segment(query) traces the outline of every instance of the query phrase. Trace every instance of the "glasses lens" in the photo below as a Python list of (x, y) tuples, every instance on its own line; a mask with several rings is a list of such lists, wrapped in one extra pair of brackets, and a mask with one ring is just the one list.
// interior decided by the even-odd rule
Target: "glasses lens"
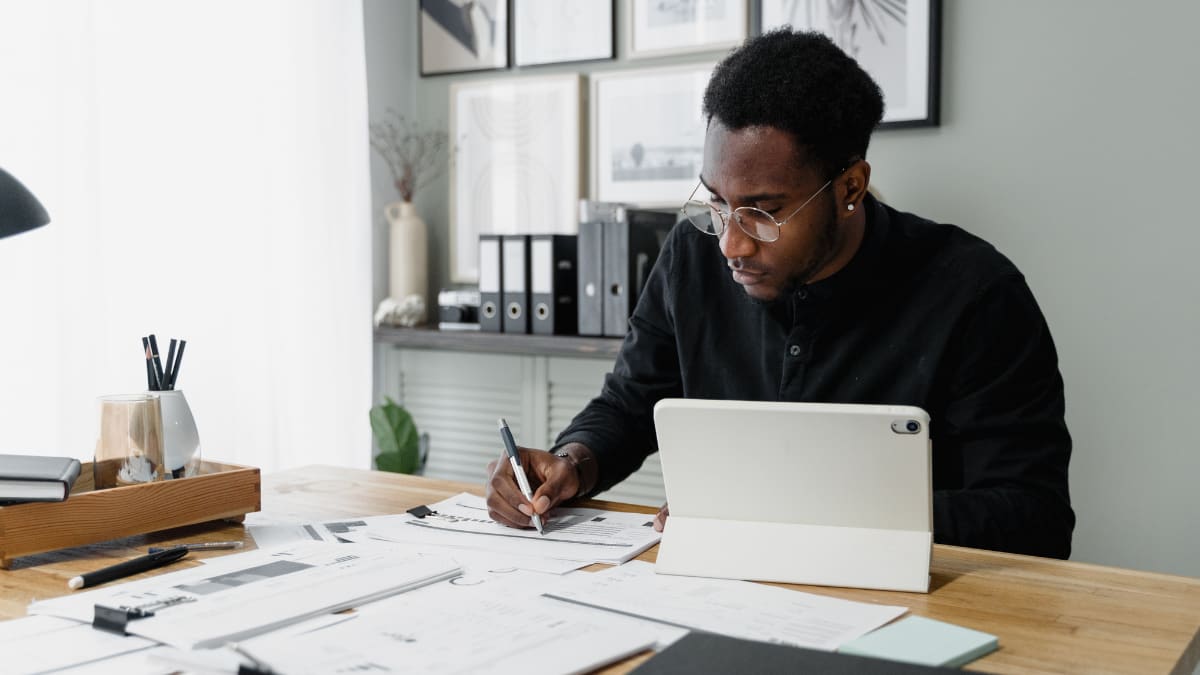
[(703, 202), (689, 201), (684, 205), (683, 212), (692, 225), (702, 232), (712, 235), (719, 235), (722, 228), (723, 222), (718, 214), (707, 204)]
[(734, 212), (739, 225), (744, 232), (755, 239), (766, 242), (773, 242), (779, 238), (780, 228), (771, 216), (764, 211), (751, 207), (741, 207)]

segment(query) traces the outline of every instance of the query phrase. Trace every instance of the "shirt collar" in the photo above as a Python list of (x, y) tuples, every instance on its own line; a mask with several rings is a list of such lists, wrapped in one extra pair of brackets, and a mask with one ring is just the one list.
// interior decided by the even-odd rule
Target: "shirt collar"
[(868, 286), (877, 276), (887, 234), (890, 228), (890, 221), (886, 208), (868, 192), (862, 203), (866, 214), (866, 221), (863, 238), (858, 250), (848, 263), (839, 271), (827, 278), (808, 284), (803, 285), (793, 291), (792, 295), (801, 299), (824, 301), (836, 299), (841, 300)]

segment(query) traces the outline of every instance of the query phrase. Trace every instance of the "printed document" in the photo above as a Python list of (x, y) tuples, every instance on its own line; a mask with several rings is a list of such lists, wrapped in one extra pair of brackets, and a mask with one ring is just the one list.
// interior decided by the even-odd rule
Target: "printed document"
[(563, 611), (567, 606), (544, 598), (480, 592), (455, 597), (439, 594), (416, 598), (394, 598), (371, 607), (354, 620), (300, 636), (277, 638), (269, 634), (239, 645), (240, 652), (273, 671), (292, 674), (325, 673), (507, 673), (529, 675), (586, 672), (650, 648), (655, 637), (605, 612)]
[(95, 604), (155, 611), (154, 616), (132, 620), (128, 625), (128, 632), (183, 649), (208, 648), (266, 632), (315, 616), (341, 610), (457, 576), (461, 571), (455, 562), (441, 557), (401, 552), (392, 547), (377, 545), (311, 543), (291, 547), (229, 555), (199, 567), (32, 603), (28, 610), (30, 614), (55, 616), (91, 623)]
[(142, 651), (157, 646), (151, 641), (137, 636), (122, 636), (96, 630), (89, 624), (48, 616), (30, 616), (22, 618), (0, 622), (0, 670), (11, 675), (41, 673), (97, 662), (124, 654)]
[(541, 535), (535, 530), (510, 528), (490, 520), (484, 498), (465, 493), (428, 506), (434, 513), (421, 518), (406, 514), (394, 517), (386, 523), (371, 523), (371, 536), (386, 541), (476, 548), (498, 553), (539, 556), (574, 561), (620, 564), (630, 560), (657, 543), (662, 536), (652, 528), (653, 515), (580, 508), (559, 508), (552, 510)]
[(908, 608), (856, 602), (742, 581), (655, 574), (651, 563), (635, 562), (592, 574), (568, 575), (547, 597), (599, 609), (604, 609), (693, 629), (748, 639), (830, 651), (904, 614)]

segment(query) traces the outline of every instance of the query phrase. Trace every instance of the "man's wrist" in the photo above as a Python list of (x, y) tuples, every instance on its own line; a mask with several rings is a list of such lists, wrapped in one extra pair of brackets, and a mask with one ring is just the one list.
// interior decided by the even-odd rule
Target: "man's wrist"
[(598, 478), (598, 466), (594, 453), (587, 447), (579, 443), (569, 443), (554, 450), (554, 455), (565, 459), (572, 464), (576, 472), (579, 486), (574, 498), (578, 498), (588, 494), (595, 488)]

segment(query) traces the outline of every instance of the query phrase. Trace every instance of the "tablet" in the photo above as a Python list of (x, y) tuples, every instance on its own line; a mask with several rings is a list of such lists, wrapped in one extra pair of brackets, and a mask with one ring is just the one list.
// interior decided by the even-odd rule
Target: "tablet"
[(928, 413), (910, 406), (664, 399), (654, 409), (665, 490), (671, 513), (660, 547), (657, 568), (662, 573), (927, 592), (932, 536), (931, 470)]

